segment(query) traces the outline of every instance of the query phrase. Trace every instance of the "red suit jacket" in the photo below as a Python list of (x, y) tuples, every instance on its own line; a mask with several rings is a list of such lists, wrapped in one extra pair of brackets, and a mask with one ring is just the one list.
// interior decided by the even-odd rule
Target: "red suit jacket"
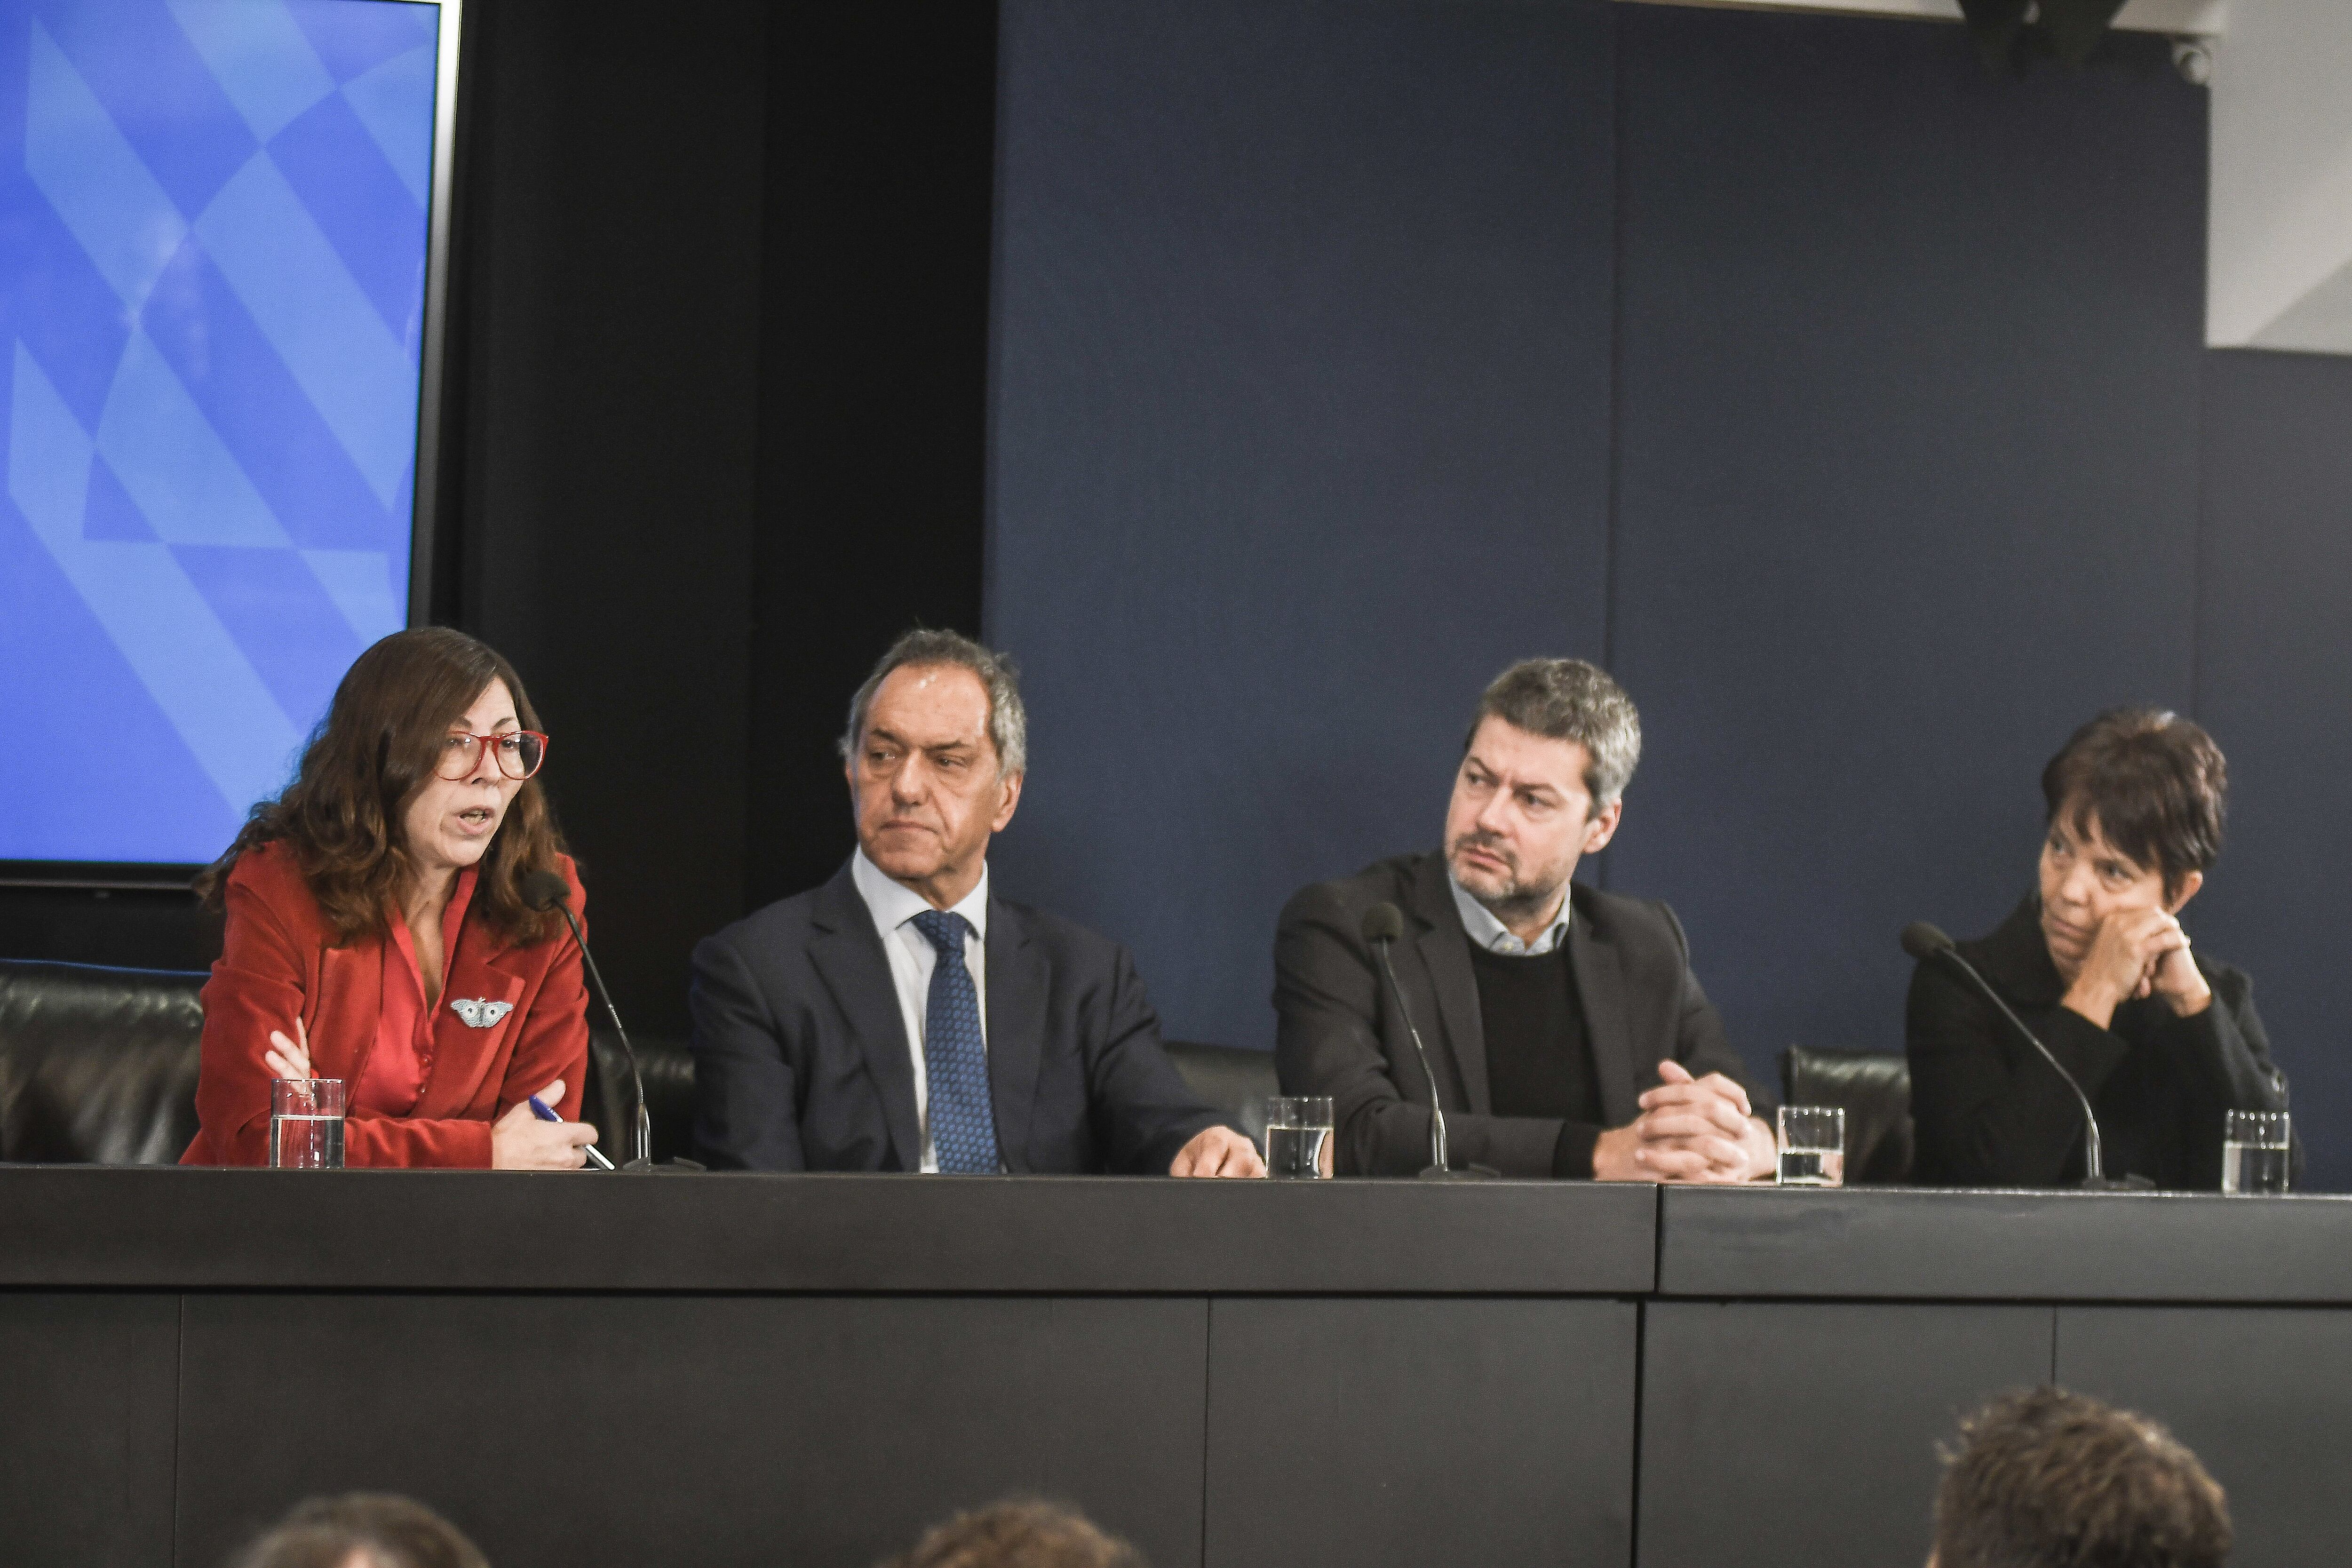
[[(267, 1164), (271, 1072), (262, 1060), (273, 1028), (293, 1037), (298, 1014), (306, 1027), (313, 1071), (357, 1089), (376, 1040), (386, 936), (364, 936), (341, 948), (287, 847), (272, 843), (242, 855), (226, 880), (225, 950), (202, 994), (205, 1016), (197, 1100), (200, 1131), (180, 1163), (208, 1165)], [(492, 1121), (559, 1077), (566, 1087), (557, 1110), (568, 1121), (578, 1118), (587, 1065), (586, 997), (580, 952), (566, 927), (530, 945), (516, 946), (492, 933), (470, 910), (434, 1014), (432, 1059), (418, 1103), (404, 1117), (352, 1109), (346, 1126), (346, 1163), (351, 1166), (489, 1167)], [(512, 1009), (492, 1027), (470, 1027), (449, 1005), (457, 997), (509, 1002)], [(576, 911), (585, 904), (572, 860), (559, 858)]]

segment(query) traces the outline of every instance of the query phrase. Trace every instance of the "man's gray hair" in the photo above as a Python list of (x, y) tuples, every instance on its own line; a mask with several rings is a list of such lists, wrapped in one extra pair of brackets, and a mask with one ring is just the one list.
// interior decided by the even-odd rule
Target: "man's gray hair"
[(1570, 658), (1522, 660), (1499, 675), (1483, 693), (1465, 740), (1465, 752), (1481, 725), (1489, 717), (1499, 718), (1521, 731), (1548, 739), (1575, 742), (1586, 750), (1589, 761), (1583, 780), (1596, 812), (1619, 801), (1638, 763), (1641, 748), (1640, 721), (1633, 700), (1609, 674), (1585, 660)]
[(886, 679), (896, 670), (906, 667), (950, 666), (968, 669), (980, 680), (990, 700), (988, 731), (997, 756), (999, 775), (1025, 773), (1025, 710), (1018, 689), (1016, 666), (1009, 655), (994, 651), (956, 631), (915, 628), (899, 636), (851, 699), (847, 730), (837, 745), (845, 760), (853, 758), (861, 740), (872, 700)]

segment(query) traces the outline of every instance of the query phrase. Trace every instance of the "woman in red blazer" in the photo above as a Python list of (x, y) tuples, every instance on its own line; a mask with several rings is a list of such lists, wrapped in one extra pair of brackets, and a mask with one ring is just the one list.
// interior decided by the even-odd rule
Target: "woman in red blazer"
[[(576, 910), (585, 900), (535, 775), (547, 744), (520, 679), (505, 659), (476, 639), (442, 627), (396, 633), (366, 650), (345, 675), (290, 786), (256, 807), (232, 847), (198, 879), (199, 892), (227, 917), (224, 953), (205, 989), (197, 1134), (183, 1164), (266, 1164), (272, 1079), (316, 1076), (345, 1080), (349, 1165), (576, 1169), (596, 1130), (577, 1121), (588, 1047), (582, 960), (560, 913), (530, 910), (520, 890), (533, 872), (560, 870)], [(543, 1122), (524, 1103), (535, 1092), (564, 1119)]]

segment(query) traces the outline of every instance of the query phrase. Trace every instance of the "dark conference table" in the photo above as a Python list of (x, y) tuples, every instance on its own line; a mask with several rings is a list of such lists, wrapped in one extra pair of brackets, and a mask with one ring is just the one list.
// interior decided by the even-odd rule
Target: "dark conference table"
[(2170, 1421), (2231, 1490), (2244, 1568), (2331, 1560), (2352, 1530), (2352, 1199), (1343, 1182), (1324, 1184), (826, 1176), (603, 1176), (0, 1167), (0, 1555), (11, 1563), (216, 1565), (236, 1542), (306, 1493), (367, 1488), (411, 1492), (452, 1514), (503, 1568), (610, 1563), (867, 1568), (951, 1510), (1022, 1490), (1074, 1500), (1168, 1567), (1277, 1564), (1911, 1565), (1925, 1559), (1937, 1444), (1982, 1396), (2053, 1377)]

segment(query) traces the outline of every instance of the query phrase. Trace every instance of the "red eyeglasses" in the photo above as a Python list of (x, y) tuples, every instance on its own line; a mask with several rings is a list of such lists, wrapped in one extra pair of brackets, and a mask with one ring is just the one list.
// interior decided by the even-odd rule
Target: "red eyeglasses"
[(495, 756), (499, 771), (506, 777), (519, 781), (531, 777), (543, 763), (549, 741), (545, 733), (520, 731), (490, 735), (454, 733), (447, 736), (434, 770), (439, 778), (456, 783), (475, 774), (486, 752)]

